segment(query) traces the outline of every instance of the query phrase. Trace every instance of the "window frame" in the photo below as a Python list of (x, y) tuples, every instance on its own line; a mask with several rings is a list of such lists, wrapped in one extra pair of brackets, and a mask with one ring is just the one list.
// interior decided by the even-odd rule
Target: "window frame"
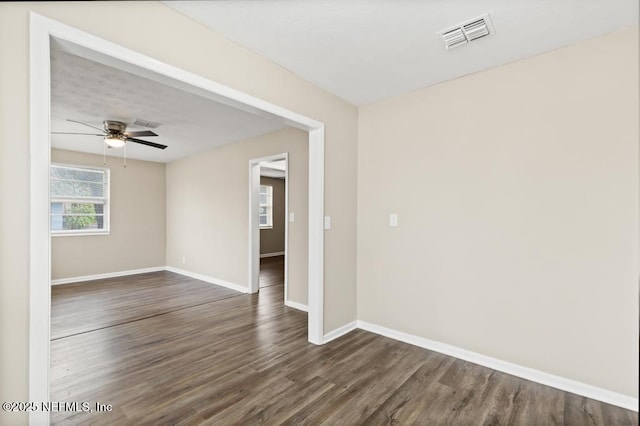
[[(268, 188), (267, 194), (268, 198), (266, 204), (262, 204), (259, 199), (258, 208), (266, 207), (267, 212), (263, 215), (258, 212), (258, 217), (259, 229), (273, 229), (273, 185), (265, 185), (259, 184), (259, 198), (262, 194), (262, 187)], [(265, 215), (267, 219), (267, 224), (264, 225), (260, 224), (260, 218)]]
[[(54, 237), (65, 236), (83, 236), (110, 235), (110, 206), (111, 198), (110, 193), (111, 187), (110, 168), (106, 167), (57, 162), (51, 162), (49, 169), (49, 229), (50, 235)], [(89, 197), (73, 199), (62, 197), (54, 197), (51, 193), (51, 167), (59, 167), (99, 171), (103, 171), (105, 175), (105, 189), (103, 197)], [(103, 229), (88, 229), (58, 230), (52, 230), (51, 222), (52, 216), (51, 205), (55, 202), (72, 202), (77, 201), (83, 203), (89, 203), (95, 200), (104, 200), (103, 209)]]

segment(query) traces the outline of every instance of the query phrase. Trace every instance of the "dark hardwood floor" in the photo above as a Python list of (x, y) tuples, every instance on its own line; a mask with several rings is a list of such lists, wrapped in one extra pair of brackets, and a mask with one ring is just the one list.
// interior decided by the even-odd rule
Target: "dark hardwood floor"
[[(83, 284), (57, 286), (52, 289), (52, 362), (51, 401), (89, 402), (94, 412), (53, 412), (51, 419), (54, 424), (116, 424), (120, 425), (209, 424), (322, 424), (530, 425), (638, 425), (636, 413), (507, 375), (490, 369), (359, 330), (319, 347), (307, 343), (305, 313), (284, 306), (282, 283), (263, 287), (257, 295), (245, 295), (165, 271)], [(94, 403), (112, 404), (112, 411), (96, 413)], [(263, 267), (261, 274), (278, 274), (275, 259), (272, 270)], [(263, 276), (265, 282), (276, 278)]]
[(260, 259), (259, 289), (275, 285), (283, 285), (284, 281), (284, 256), (274, 256)]
[(164, 271), (159, 272), (99, 280), (88, 283), (79, 283), (53, 286), (51, 304), (51, 331), (52, 339), (56, 339), (142, 319), (238, 295), (237, 292), (220, 286), (206, 285), (201, 281)]

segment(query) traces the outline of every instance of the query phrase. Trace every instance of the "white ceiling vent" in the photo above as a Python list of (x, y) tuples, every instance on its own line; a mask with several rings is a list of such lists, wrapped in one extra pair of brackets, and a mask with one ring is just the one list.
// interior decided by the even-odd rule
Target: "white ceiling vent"
[(442, 37), (448, 50), (465, 44), (469, 42), (489, 35), (494, 33), (494, 31), (489, 14), (488, 14), (469, 20), (448, 29), (438, 32)]
[(161, 123), (152, 122), (147, 120), (136, 118), (132, 124), (136, 126), (151, 128), (155, 129), (161, 125)]

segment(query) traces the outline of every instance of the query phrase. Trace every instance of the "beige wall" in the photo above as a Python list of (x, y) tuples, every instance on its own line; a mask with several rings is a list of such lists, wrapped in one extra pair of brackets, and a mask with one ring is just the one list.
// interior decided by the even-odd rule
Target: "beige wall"
[[(361, 108), (358, 153), (358, 315), (359, 319), (635, 397), (638, 391), (638, 28), (616, 33)], [(389, 213), (399, 214), (399, 227), (389, 228)]]
[(308, 133), (295, 129), (285, 129), (258, 137), (220, 147), (202, 154), (173, 162), (167, 165), (167, 265), (248, 287), (249, 237), (249, 160), (284, 153), (289, 153), (289, 210), (295, 213), (296, 221), (289, 226), (289, 271), (288, 276), (289, 300), (307, 305), (308, 201)]
[(260, 254), (278, 253), (285, 251), (285, 222), (287, 214), (285, 210), (285, 180), (267, 177), (261, 177), (260, 181), (261, 185), (268, 185), (273, 187), (272, 200), (273, 208), (272, 229), (260, 229)]
[[(325, 168), (325, 211), (333, 218), (333, 229), (326, 233), (324, 330), (329, 331), (356, 319), (356, 181), (357, 109), (349, 104), (267, 60), (157, 2), (129, 2), (0, 3), (0, 115), (0, 196), (11, 199), (11, 203), (0, 203), (0, 353), (0, 400), (27, 401), (28, 365), (29, 269), (29, 12), (35, 12), (181, 68), (243, 91), (283, 107), (326, 123)], [(0, 418), (2, 424), (26, 420), (26, 415), (16, 416), (2, 412)]]
[(108, 167), (110, 171), (110, 235), (80, 236), (53, 236), (51, 244), (51, 257), (52, 279), (57, 279), (161, 266), (165, 266), (165, 164), (127, 159), (127, 168), (123, 167), (122, 158), (107, 157), (107, 165), (103, 166), (103, 157), (98, 155), (52, 149), (50, 161), (88, 166)]

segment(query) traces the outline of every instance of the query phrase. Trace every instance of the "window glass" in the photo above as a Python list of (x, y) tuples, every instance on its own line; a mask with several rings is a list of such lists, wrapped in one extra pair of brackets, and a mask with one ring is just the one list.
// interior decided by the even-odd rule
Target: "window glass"
[(50, 170), (50, 186), (51, 208), (50, 225), (52, 234), (93, 234), (98, 233), (103, 234), (109, 232), (108, 219), (109, 169), (64, 165), (51, 165)]
[(273, 187), (268, 185), (261, 185), (260, 188), (259, 223), (261, 228), (272, 228), (272, 195)]

